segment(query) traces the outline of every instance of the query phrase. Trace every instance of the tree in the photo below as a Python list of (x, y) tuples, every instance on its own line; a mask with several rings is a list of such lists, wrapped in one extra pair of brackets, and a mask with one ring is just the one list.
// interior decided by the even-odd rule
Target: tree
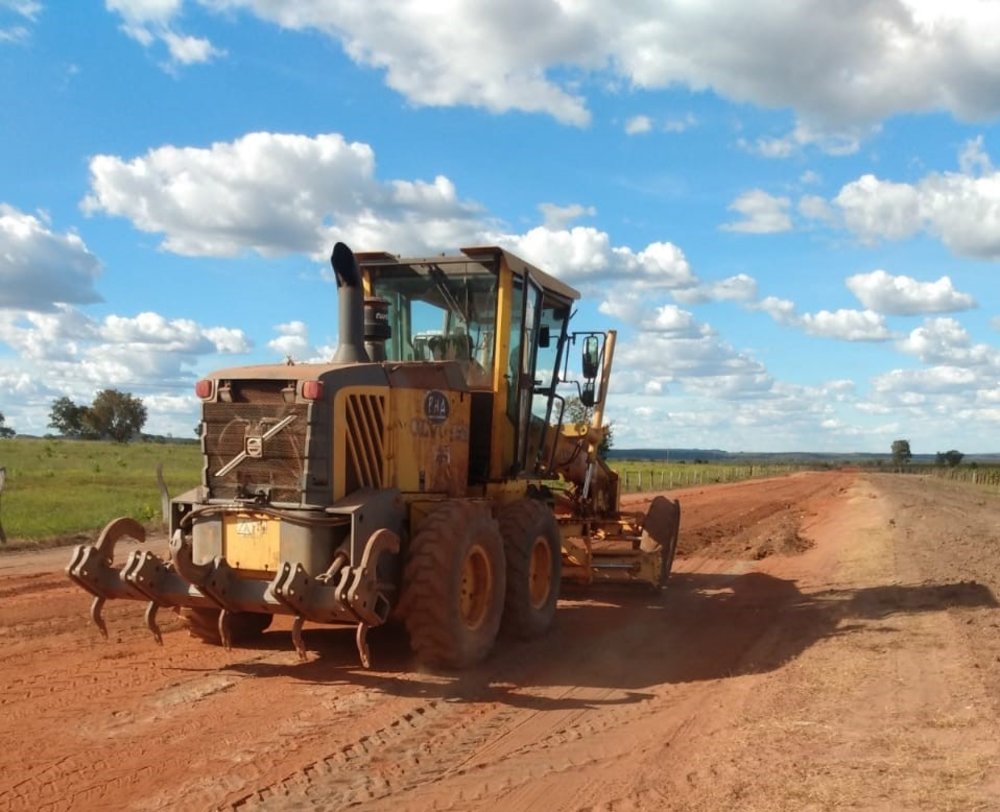
[(112, 389), (106, 389), (99, 392), (84, 416), (83, 421), (98, 436), (109, 438), (117, 442), (125, 443), (135, 435), (140, 433), (147, 419), (147, 410), (141, 400), (127, 393)]
[(85, 438), (92, 435), (84, 420), (87, 411), (87, 407), (76, 404), (65, 396), (53, 401), (50, 413), (50, 421), (48, 426), (55, 429), (63, 436), (73, 438)]
[(54, 401), (50, 413), (50, 426), (66, 437), (88, 439), (105, 438), (125, 443), (134, 435), (141, 432), (147, 418), (146, 408), (140, 399), (114, 389), (106, 389), (99, 392), (90, 407), (76, 404), (65, 396)]
[(909, 462), (912, 457), (909, 440), (904, 439), (894, 440), (891, 446), (892, 458), (895, 465), (900, 466)]
[[(590, 424), (593, 413), (592, 407), (586, 407), (578, 397), (567, 398), (563, 420), (565, 424), (577, 426), (580, 431)], [(613, 445), (613, 424), (609, 423), (604, 426), (604, 436), (597, 449), (598, 456), (605, 460), (608, 452)]]
[(0, 438), (9, 438), (15, 435), (15, 430), (5, 425), (5, 419), (4, 415), (0, 412)]
[(953, 449), (946, 452), (937, 452), (935, 463), (940, 466), (946, 465), (949, 467), (956, 467), (961, 464), (965, 454), (957, 450)]

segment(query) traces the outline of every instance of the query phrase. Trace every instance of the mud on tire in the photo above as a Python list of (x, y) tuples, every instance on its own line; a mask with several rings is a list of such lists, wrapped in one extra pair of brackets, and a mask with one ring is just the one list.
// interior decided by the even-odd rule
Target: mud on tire
[(501, 628), (505, 634), (522, 639), (531, 639), (544, 634), (551, 625), (555, 614), (561, 576), (561, 540), (557, 522), (551, 510), (545, 503), (530, 499), (521, 499), (504, 507), (499, 514), (500, 531), (503, 538), (506, 561), (506, 596)]
[(401, 611), (410, 639), (411, 647), (421, 662), (430, 666), (459, 669), (472, 665), (484, 659), (492, 649), (499, 627), (504, 603), (505, 573), (503, 544), (497, 524), (485, 505), (469, 502), (445, 502), (428, 517), (411, 541), (404, 570)]
[[(217, 609), (183, 607), (178, 609), (177, 613), (190, 635), (212, 645), (222, 645), (218, 624), (221, 611)], [(237, 644), (250, 642), (260, 636), (271, 624), (274, 616), (268, 613), (246, 612), (232, 612), (230, 616), (230, 631), (232, 643)]]

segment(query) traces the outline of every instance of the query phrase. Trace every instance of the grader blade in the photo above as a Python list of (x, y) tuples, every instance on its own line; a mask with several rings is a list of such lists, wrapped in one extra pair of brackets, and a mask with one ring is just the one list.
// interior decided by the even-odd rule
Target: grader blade
[(664, 586), (670, 573), (677, 546), (680, 522), (680, 503), (658, 495), (653, 500), (645, 517), (642, 522), (642, 532), (639, 550), (649, 553), (658, 554), (660, 558), (660, 586)]

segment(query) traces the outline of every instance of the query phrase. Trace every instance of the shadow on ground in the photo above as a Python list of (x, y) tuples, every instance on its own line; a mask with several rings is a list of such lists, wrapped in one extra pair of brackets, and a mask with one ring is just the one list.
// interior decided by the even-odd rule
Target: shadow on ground
[[(258, 658), (229, 665), (228, 670), (263, 678), (278, 675), (324, 684), (343, 682), (395, 695), (456, 701), (490, 701), (540, 709), (573, 708), (644, 701), (655, 686), (727, 678), (776, 670), (822, 639), (866, 631), (892, 615), (951, 610), (998, 609), (997, 599), (987, 586), (974, 582), (879, 586), (802, 594), (794, 582), (758, 572), (737, 575), (680, 573), (672, 577), (669, 589), (660, 594), (620, 589), (563, 594), (553, 631), (542, 639), (526, 643), (501, 639), (488, 662), (460, 674), (421, 673), (409, 651), (405, 633), (398, 626), (374, 630), (369, 636), (374, 670), (361, 669), (351, 629), (307, 628), (304, 639), (311, 656), (307, 662), (276, 663)], [(267, 632), (259, 650), (292, 649), (288, 631)], [(610, 691), (605, 700), (570, 695), (576, 687)], [(892, 635), (896, 630), (882, 625), (879, 630)]]

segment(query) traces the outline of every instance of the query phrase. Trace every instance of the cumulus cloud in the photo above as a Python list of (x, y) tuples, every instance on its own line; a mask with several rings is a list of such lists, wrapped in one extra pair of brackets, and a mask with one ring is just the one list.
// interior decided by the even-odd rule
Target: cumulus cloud
[(783, 136), (775, 137), (761, 137), (752, 142), (742, 140), (739, 144), (749, 151), (767, 158), (787, 158), (800, 154), (806, 147), (814, 147), (822, 153), (833, 156), (842, 156), (854, 154), (859, 150), (863, 137), (869, 133), (857, 128), (839, 132), (830, 132), (809, 126), (799, 121), (790, 132)]
[(920, 398), (926, 394), (959, 393), (977, 389), (980, 384), (980, 380), (975, 371), (961, 367), (941, 365), (922, 369), (911, 369), (907, 370), (897, 369), (875, 377), (871, 383), (877, 395), (893, 395), (897, 397)]
[(673, 297), (678, 301), (684, 304), (696, 304), (714, 301), (728, 301), (748, 303), (756, 300), (758, 287), (755, 279), (745, 274), (739, 274), (725, 279), (712, 282), (703, 282), (694, 287), (679, 289), (673, 292)]
[(31, 26), (37, 19), (43, 9), (42, 4), (33, 0), (0, 0), (0, 43), (24, 43), (31, 37)]
[(861, 341), (883, 342), (891, 339), (893, 335), (886, 325), (882, 315), (871, 310), (839, 309), (835, 311), (821, 310), (815, 313), (798, 314), (794, 303), (786, 299), (770, 296), (748, 306), (751, 310), (756, 310), (766, 313), (779, 324), (800, 329), (809, 334), (814, 336), (854, 342)]
[[(791, 5), (755, 0), (734, 4), (668, 4), (657, 10), (641, 0), (607, 3), (456, 2), (440, 5), (415, 2), (329, 0), (309, 3), (276, 3), (271, 0), (201, 0), (205, 6), (222, 11), (245, 10), (289, 30), (315, 30), (339, 42), (353, 61), (385, 72), (386, 83), (417, 105), (468, 104), (499, 112), (514, 109), (551, 115), (563, 122), (584, 126), (591, 119), (581, 79), (620, 81), (647, 90), (680, 86), (766, 107), (795, 109), (799, 120), (816, 129), (837, 132), (853, 126), (866, 126), (898, 113), (946, 110), (965, 119), (988, 119), (1000, 113), (1000, 92), (993, 80), (1000, 70), (1000, 54), (990, 45), (1000, 34), (1000, 10), (990, 3), (934, 4), (913, 0), (868, 4), (845, 15), (839, 5), (815, 0)], [(176, 3), (109, 1), (111, 7), (172, 6)]]
[(268, 347), (281, 357), (287, 357), (297, 360), (304, 360), (312, 351), (308, 335), (308, 327), (303, 321), (295, 321), (278, 325), (275, 328), (279, 335), (274, 339), (268, 342)]
[(541, 226), (520, 235), (492, 234), (491, 239), (570, 283), (583, 285), (600, 281), (602, 284), (627, 282), (641, 288), (667, 290), (692, 287), (697, 281), (683, 252), (678, 246), (668, 242), (654, 242), (637, 252), (626, 246), (612, 246), (610, 237), (607, 233), (592, 227), (577, 226), (570, 229), (555, 230)]
[(842, 213), (846, 227), (856, 234), (863, 242), (872, 243), (880, 239), (903, 239), (916, 233), (920, 227), (920, 202), (918, 192), (912, 185), (883, 181), (870, 174), (865, 174), (859, 179), (844, 186), (833, 201)]
[(866, 308), (883, 314), (900, 315), (915, 315), (929, 313), (951, 312), (975, 308), (976, 303), (972, 296), (956, 291), (949, 276), (944, 276), (933, 282), (920, 282), (908, 276), (894, 276), (881, 269), (869, 273), (857, 274), (847, 278), (846, 285)]
[(93, 286), (101, 270), (100, 263), (77, 234), (71, 232), (61, 234), (53, 232), (43, 218), (22, 212), (9, 205), (0, 203), (0, 309), (11, 308), (40, 311), (52, 310), (57, 303), (80, 304), (102, 301)]
[(938, 237), (954, 254), (989, 259), (1000, 259), (1000, 172), (995, 171), (979, 137), (967, 143), (959, 154), (960, 172), (933, 172), (914, 183), (897, 182), (866, 174), (842, 187), (828, 210), (813, 198), (800, 200), (800, 212), (805, 216), (840, 224), (865, 244), (874, 244), (883, 240), (903, 240), (922, 232)]
[(652, 119), (646, 115), (637, 115), (627, 120), (624, 128), (627, 135), (634, 135), (647, 133), (651, 131), (653, 127)]
[(808, 333), (816, 336), (851, 341), (885, 341), (893, 336), (886, 326), (881, 315), (869, 310), (862, 311), (847, 309), (839, 309), (835, 311), (822, 310), (816, 313), (803, 314), (798, 319), (798, 324)]
[(542, 203), (537, 207), (543, 216), (543, 225), (550, 230), (559, 230), (564, 229), (574, 221), (584, 216), (594, 217), (598, 211), (592, 206), (584, 206), (580, 204), (573, 204), (562, 206), (550, 203)]
[(954, 318), (938, 318), (926, 320), (923, 325), (912, 330), (908, 336), (898, 342), (898, 347), (902, 352), (918, 357), (924, 364), (939, 365), (944, 364), (955, 367), (988, 369), (1000, 373), (1000, 350), (988, 344), (973, 344), (970, 336), (963, 326)]
[[(188, 319), (169, 319), (150, 311), (131, 316), (110, 315), (97, 320), (68, 305), (56, 305), (51, 312), (0, 311), (0, 342), (15, 350), (17, 357), (0, 358), (0, 400), (17, 394), (16, 407), (4, 412), (17, 417), (18, 430), (44, 432), (48, 404), (56, 397), (65, 396), (87, 403), (98, 389), (112, 387), (124, 389), (143, 398), (150, 410), (151, 423), (169, 420), (170, 398), (185, 402), (184, 423), (196, 412), (196, 400), (190, 390), (192, 374), (201, 360), (218, 355), (246, 353), (252, 346), (242, 329), (217, 326), (204, 327)], [(164, 413), (151, 399), (155, 395), (163, 398)], [(183, 394), (169, 395), (171, 389)]]
[(743, 219), (722, 225), (723, 230), (737, 232), (762, 234), (767, 233), (776, 233), (791, 230), (792, 224), (789, 214), (790, 200), (786, 197), (773, 196), (760, 189), (754, 189), (742, 194), (733, 201), (728, 208), (740, 215)]
[(440, 175), (431, 182), (395, 180), (383, 183), (376, 180), (374, 154), (367, 144), (346, 141), (338, 134), (307, 136), (257, 132), (204, 148), (160, 147), (132, 160), (103, 154), (90, 159), (91, 189), (82, 204), (84, 211), (128, 217), (139, 230), (163, 234), (162, 249), (189, 256), (236, 256), (250, 249), (266, 256), (297, 252), (325, 256), (334, 237), (374, 249), (390, 246), (396, 251), (434, 249), (462, 244), (483, 227), (478, 206), (459, 200), (453, 183)]
[(148, 49), (157, 41), (166, 46), (171, 66), (196, 64), (208, 62), (217, 57), (224, 56), (225, 52), (215, 47), (208, 39), (181, 33), (176, 29), (176, 18), (181, 15), (183, 5), (182, 0), (105, 0), (106, 9), (119, 15), (122, 19), (121, 29), (129, 37)]

